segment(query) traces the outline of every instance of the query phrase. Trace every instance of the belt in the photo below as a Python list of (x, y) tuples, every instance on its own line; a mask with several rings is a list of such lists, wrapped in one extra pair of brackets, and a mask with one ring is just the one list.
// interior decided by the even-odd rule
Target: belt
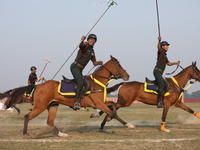
[(158, 70), (158, 71), (162, 72), (165, 71), (159, 68), (154, 68), (154, 70)]
[(85, 66), (82, 65), (76, 61), (75, 60), (73, 64), (75, 64), (79, 67), (83, 69)]

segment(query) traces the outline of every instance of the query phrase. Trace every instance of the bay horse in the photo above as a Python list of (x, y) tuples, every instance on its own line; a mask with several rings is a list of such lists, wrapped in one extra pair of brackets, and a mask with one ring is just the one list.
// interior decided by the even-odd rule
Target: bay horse
[[(24, 118), (24, 124), (23, 135), (25, 136), (29, 136), (27, 132), (28, 124), (29, 121), (34, 118), (40, 114), (46, 109), (48, 110), (48, 114), (47, 125), (52, 129), (53, 129), (58, 136), (63, 136), (67, 138), (68, 134), (62, 133), (58, 130), (54, 124), (54, 120), (56, 116), (57, 109), (59, 104), (62, 104), (68, 106), (73, 107), (75, 100), (75, 98), (66, 98), (58, 93), (58, 91), (59, 81), (50, 80), (40, 84), (36, 85), (32, 85), (26, 86), (18, 90), (17, 90), (11, 95), (9, 103), (6, 104), (7, 108), (13, 105), (18, 97), (22, 95), (27, 88), (35, 87), (35, 90), (33, 94), (34, 101), (34, 105), (32, 111), (25, 115)], [(90, 82), (91, 92), (88, 96), (84, 96), (84, 103), (81, 103), (81, 107), (91, 107), (99, 109), (116, 119), (124, 125), (129, 126), (129, 124), (128, 124), (122, 120), (114, 113), (107, 106), (104, 101), (105, 98), (106, 86), (110, 79), (114, 78), (117, 79), (121, 78), (122, 79), (126, 81), (130, 78), (127, 72), (122, 67), (117, 59), (111, 56), (110, 57), (111, 59), (103, 65), (100, 66), (95, 72), (88, 76), (89, 82)], [(96, 81), (98, 81), (98, 85), (97, 83)]]
[[(17, 101), (14, 101), (16, 102), (12, 104), (11, 108), (15, 108), (17, 111), (19, 116), (20, 113), (20, 110), (17, 106), (16, 108), (16, 104), (27, 103), (33, 103), (33, 100), (31, 95), (28, 95), (24, 93), (25, 94), (23, 94), (19, 97), (18, 97)], [(17, 90), (21, 89), (19, 88), (14, 88), (16, 89), (12, 89), (5, 92), (4, 93), (0, 93), (0, 100), (3, 99), (5, 100), (5, 104), (6, 106), (9, 101), (9, 98), (12, 94), (13, 93)], [(30, 89), (29, 90), (29, 91), (33, 89), (34, 88)]]
[[(164, 101), (164, 105), (162, 117), (162, 122), (160, 128), (160, 130), (166, 132), (170, 132), (170, 130), (165, 128), (165, 122), (169, 108), (173, 106), (179, 107), (180, 108), (199, 118), (200, 118), (200, 114), (197, 113), (190, 108), (185, 105), (181, 100), (181, 96), (180, 94), (185, 90), (184, 88), (190, 79), (193, 79), (197, 81), (200, 81), (200, 72), (196, 65), (196, 62), (193, 62), (192, 65), (191, 65), (186, 68), (185, 69), (181, 67), (183, 69), (181, 72), (174, 76), (174, 81), (170, 78), (166, 78), (166, 79), (169, 84), (169, 88), (168, 92), (170, 92), (170, 96), (165, 96)], [(157, 95), (144, 92), (144, 83), (133, 81), (131, 82), (124, 82), (117, 84), (116, 85), (112, 87), (107, 89), (108, 94), (109, 93), (115, 91), (119, 88), (120, 84), (121, 86), (118, 92), (118, 99), (116, 103), (115, 104), (111, 102), (107, 102), (107, 105), (109, 105), (111, 109), (114, 109), (114, 111), (120, 108), (121, 107), (127, 107), (131, 105), (136, 100), (146, 104), (152, 105), (156, 105), (157, 103)], [(102, 120), (100, 131), (102, 131), (104, 126), (106, 123), (107, 119), (112, 119), (112, 117), (111, 117), (107, 114), (103, 121)], [(104, 113), (101, 111), (97, 114), (91, 114), (91, 118), (100, 116)]]

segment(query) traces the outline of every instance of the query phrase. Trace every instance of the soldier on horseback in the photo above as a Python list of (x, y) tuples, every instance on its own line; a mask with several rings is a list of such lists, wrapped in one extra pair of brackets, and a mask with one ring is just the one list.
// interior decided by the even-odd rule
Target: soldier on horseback
[(71, 65), (70, 69), (75, 81), (76, 81), (77, 85), (77, 91), (76, 96), (75, 103), (73, 108), (77, 110), (80, 109), (80, 100), (82, 96), (84, 91), (83, 90), (84, 81), (82, 73), (83, 70), (89, 61), (90, 60), (92, 61), (94, 66), (98, 65), (102, 65), (103, 62), (101, 61), (96, 61), (95, 53), (94, 52), (93, 47), (97, 40), (97, 36), (94, 34), (90, 34), (87, 39), (87, 42), (84, 42), (84, 41), (86, 38), (86, 36), (82, 36), (81, 41), (82, 39), (82, 41), (79, 46), (80, 49), (79, 50), (77, 56), (75, 60)]
[(30, 68), (31, 72), (28, 78), (28, 85), (35, 85), (35, 83), (41, 81), (39, 80), (44, 80), (44, 78), (42, 78), (38, 79), (36, 73), (37, 68), (34, 66), (33, 66)]
[(157, 62), (153, 72), (153, 74), (158, 84), (158, 92), (157, 107), (160, 108), (164, 108), (163, 99), (164, 101), (164, 81), (162, 76), (165, 69), (166, 65), (170, 66), (174, 65), (178, 65), (181, 63), (179, 62), (169, 62), (169, 60), (168, 60), (166, 52), (167, 52), (170, 44), (166, 41), (162, 41), (161, 43), (161, 39), (163, 38), (159, 37), (158, 38), (158, 42), (157, 49), (158, 47), (157, 58)]

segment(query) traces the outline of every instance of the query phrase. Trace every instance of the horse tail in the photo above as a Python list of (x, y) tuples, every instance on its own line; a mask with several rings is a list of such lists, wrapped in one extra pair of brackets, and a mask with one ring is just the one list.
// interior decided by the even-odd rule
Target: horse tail
[(107, 88), (107, 94), (108, 94), (115, 91), (120, 87), (118, 86), (120, 86), (125, 82), (121, 82), (121, 83), (114, 85), (113, 87)]
[(9, 90), (9, 91), (2, 93), (0, 93), (0, 100), (10, 96), (10, 92), (13, 90)]
[(35, 85), (29, 85), (27, 86), (16, 88), (14, 92), (10, 95), (9, 99), (6, 104), (5, 103), (7, 110), (9, 108), (18, 101), (21, 96), (23, 96), (26, 91), (32, 91), (33, 89), (34, 87), (35, 89)]

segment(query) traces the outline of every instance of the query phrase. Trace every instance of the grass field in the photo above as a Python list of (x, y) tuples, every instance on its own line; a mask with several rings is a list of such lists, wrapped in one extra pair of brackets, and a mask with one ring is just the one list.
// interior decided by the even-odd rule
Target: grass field
[[(26, 149), (30, 150), (35, 149), (54, 149), (58, 150), (62, 149), (73, 150), (79, 149), (84, 150), (89, 150), (93, 149), (98, 150), (110, 149), (117, 150), (139, 150), (144, 149), (161, 150), (167, 150), (171, 149), (200, 150), (200, 120), (192, 115), (178, 108), (174, 107), (170, 108), (167, 118), (166, 124), (166, 128), (171, 130), (170, 134), (162, 132), (159, 129), (161, 121), (162, 109), (159, 109), (154, 106), (150, 106), (143, 104), (134, 104), (130, 107), (126, 108), (131, 110), (119, 110), (118, 115), (124, 120), (135, 125), (135, 129), (130, 129), (122, 125), (115, 120), (107, 123), (104, 129), (104, 132), (99, 132), (100, 124), (104, 116), (97, 118), (89, 118), (91, 113), (96, 113), (97, 111), (91, 108), (88, 112), (83, 110), (75, 111), (66, 106), (60, 105), (55, 122), (55, 124), (59, 129), (61, 131), (70, 135), (68, 138), (60, 138), (52, 131), (47, 130), (46, 123), (47, 113), (46, 111), (29, 122), (29, 126), (28, 131), (30, 135), (34, 135), (41, 131), (47, 131), (46, 133), (40, 136), (36, 139), (24, 139), (22, 133), (23, 127), (24, 115), (29, 112), (30, 104), (17, 105), (21, 109), (21, 113), (19, 116), (15, 110), (12, 114), (8, 111), (0, 111), (0, 149), (13, 149), (22, 150)], [(186, 105), (188, 106), (197, 112), (200, 112), (200, 103), (187, 104)]]

